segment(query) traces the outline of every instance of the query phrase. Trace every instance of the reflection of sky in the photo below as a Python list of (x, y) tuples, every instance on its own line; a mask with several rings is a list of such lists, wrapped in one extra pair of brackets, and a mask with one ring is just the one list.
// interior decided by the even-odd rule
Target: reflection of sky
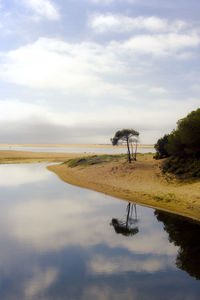
[[(8, 173), (8, 167), (12, 177), (12, 185), (1, 182), (1, 189), (4, 195), (1, 199), (0, 222), (0, 299), (14, 299), (12, 295), (17, 295), (21, 299), (81, 299), (158, 299), (159, 293), (164, 295), (162, 299), (185, 299), (186, 295), (190, 299), (198, 299), (196, 295), (200, 291), (196, 282), (185, 273), (176, 269), (175, 264), (177, 248), (168, 242), (168, 236), (162, 228), (162, 223), (158, 223), (153, 214), (153, 210), (142, 207), (137, 207), (139, 220), (138, 227), (140, 232), (133, 236), (127, 237), (116, 234), (113, 227), (109, 225), (112, 218), (124, 218), (127, 203), (95, 192), (68, 185), (60, 180), (41, 165), (0, 165), (1, 174)], [(33, 180), (34, 176), (38, 179)]]

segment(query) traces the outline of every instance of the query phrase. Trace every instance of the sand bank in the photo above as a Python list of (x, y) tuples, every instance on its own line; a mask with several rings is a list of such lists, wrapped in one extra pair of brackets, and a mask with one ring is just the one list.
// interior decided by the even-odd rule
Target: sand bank
[(71, 184), (101, 192), (109, 195), (143, 205), (168, 211), (192, 218), (200, 221), (200, 181), (186, 182), (180, 182), (172, 177), (167, 177), (162, 174), (159, 167), (160, 161), (153, 160), (152, 155), (139, 156), (136, 163), (129, 164), (123, 161), (117, 162), (113, 162), (85, 167), (80, 167), (70, 168), (65, 164), (49, 166), (48, 169), (56, 173), (62, 180)]
[[(62, 153), (42, 152), (20, 151), (4, 150), (0, 150), (0, 163), (22, 163), (41, 162), (62, 162), (72, 158), (79, 157), (83, 155), (82, 153)], [(88, 154), (83, 154), (86, 155)]]
[[(113, 148), (115, 147), (109, 144), (70, 144), (65, 145), (67, 144), (0, 144), (0, 147), (11, 147), (9, 148), (16, 147), (45, 147), (62, 148), (75, 148), (73, 147), (82, 148)], [(138, 148), (154, 148), (154, 145), (144, 145), (140, 144), (142, 145), (138, 145)], [(126, 148), (126, 145), (119, 145), (118, 148)]]

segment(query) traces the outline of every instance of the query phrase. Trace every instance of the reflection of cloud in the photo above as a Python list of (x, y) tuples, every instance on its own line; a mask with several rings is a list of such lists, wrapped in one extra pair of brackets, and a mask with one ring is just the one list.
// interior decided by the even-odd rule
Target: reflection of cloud
[(25, 293), (26, 299), (30, 297), (31, 300), (32, 298), (38, 296), (36, 295), (48, 289), (55, 280), (57, 276), (57, 270), (52, 268), (50, 268), (45, 271), (38, 270), (36, 271), (34, 276), (27, 282), (26, 281)]
[(103, 300), (108, 300), (112, 299), (119, 300), (134, 300), (139, 299), (138, 296), (139, 296), (137, 291), (131, 286), (130, 288), (128, 287), (125, 288), (127, 289), (120, 290), (115, 286), (113, 289), (112, 287), (105, 284), (102, 286), (90, 286), (86, 288), (85, 289), (83, 295), (81, 299), (84, 300), (92, 299)]
[[(127, 249), (131, 252), (139, 254), (148, 254), (148, 253), (172, 255), (176, 254), (177, 248), (173, 245), (168, 243), (165, 232), (151, 228), (151, 220), (148, 225), (150, 229), (146, 233), (140, 234), (132, 239), (122, 238), (114, 233), (105, 216), (96, 213), (98, 206), (93, 199), (89, 195), (88, 199), (84, 198), (79, 200), (71, 200), (67, 198), (51, 201), (36, 199), (13, 206), (9, 214), (9, 234), (21, 241), (41, 251), (49, 251), (62, 248), (66, 246), (79, 244), (83, 247), (89, 247), (103, 243), (112, 248), (119, 247)], [(106, 200), (104, 204), (106, 205)]]
[[(126, 249), (132, 253), (139, 254), (154, 254), (172, 256), (177, 253), (177, 247), (169, 243), (167, 239), (167, 234), (155, 223), (155, 218), (149, 209), (141, 208), (142, 212), (142, 222), (140, 222), (140, 233), (133, 238), (123, 237), (114, 233), (113, 228), (109, 225), (115, 204), (118, 200), (98, 193), (75, 187), (67, 189), (67, 186), (61, 184), (57, 189), (51, 182), (47, 181), (43, 183), (42, 194), (40, 191), (37, 198), (37, 193), (27, 199), (23, 198), (10, 206), (6, 212), (2, 212), (0, 216), (1, 239), (6, 236), (18, 241), (19, 244), (24, 243), (39, 251), (45, 251), (60, 250), (66, 246), (79, 245), (86, 248), (98, 245), (103, 244), (111, 248), (116, 248)], [(15, 174), (16, 180), (11, 180), (13, 185), (44, 179), (52, 174), (45, 169), (44, 165), (31, 165), (16, 165), (0, 166), (2, 174), (2, 180), (6, 177), (9, 184), (8, 177), (4, 174), (9, 174), (12, 179), (12, 173)], [(37, 184), (32, 188), (37, 191)], [(24, 197), (21, 192), (20, 197)], [(21, 190), (25, 189), (22, 186)]]
[(93, 208), (85, 204), (74, 203), (72, 200), (66, 199), (53, 201), (39, 200), (35, 199), (32, 201), (24, 202), (15, 207), (10, 213), (9, 218), (12, 225), (12, 231), (10, 227), (10, 233), (18, 240), (25, 242), (34, 247), (40, 250), (51, 250), (60, 249), (65, 246), (68, 245), (80, 243), (80, 244), (87, 245), (92, 243), (97, 244), (97, 238), (94, 242), (90, 236), (91, 242), (88, 241), (89, 233), (95, 231), (90, 229), (91, 223), (91, 219), (88, 221), (84, 214), (92, 212)]
[(96, 273), (104, 273), (108, 274), (124, 272), (131, 271), (152, 273), (166, 269), (168, 266), (172, 267), (173, 263), (171, 259), (167, 260), (166, 257), (148, 258), (143, 259), (145, 258), (140, 259), (136, 258), (130, 258), (118, 256), (112, 258), (98, 255), (94, 257), (90, 264), (90, 268)]
[(50, 175), (50, 173), (45, 170), (44, 166), (40, 169), (38, 164), (34, 166), (22, 165), (14, 165), (10, 164), (8, 165), (0, 165), (0, 179), (1, 177), (0, 185), (5, 186), (18, 186), (22, 184), (37, 182), (47, 179)]

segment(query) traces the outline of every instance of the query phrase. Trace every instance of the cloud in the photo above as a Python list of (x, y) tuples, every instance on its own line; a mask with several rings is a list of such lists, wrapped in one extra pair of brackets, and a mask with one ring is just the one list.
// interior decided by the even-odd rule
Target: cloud
[(176, 55), (184, 49), (196, 47), (200, 45), (200, 39), (199, 35), (195, 33), (191, 34), (185, 34), (170, 33), (166, 34), (142, 35), (137, 35), (124, 42), (122, 45), (123, 48), (127, 50), (141, 54), (150, 54), (154, 56), (159, 56)]
[(34, 16), (36, 20), (42, 19), (46, 19), (54, 21), (54, 20), (58, 20), (60, 17), (60, 15), (57, 8), (56, 7), (50, 0), (23, 0), (24, 5), (31, 9), (34, 13), (35, 14)]
[(168, 33), (170, 34), (136, 35), (124, 41), (112, 41), (105, 45), (89, 42), (83, 42), (75, 44), (65, 42), (58, 39), (48, 38), (40, 38), (35, 42), (18, 48), (7, 53), (1, 53), (0, 74), (1, 79), (3, 80), (35, 89), (58, 89), (66, 93), (73, 92), (92, 96), (113, 95), (124, 98), (133, 98), (133, 92), (134, 84), (125, 83), (124, 78), (132, 76), (137, 72), (138, 67), (142, 73), (143, 77), (146, 69), (145, 60), (138, 61), (137, 55), (151, 55), (156, 57), (171, 56), (175, 57), (183, 53), (188, 49), (196, 48), (200, 43), (200, 37), (196, 34), (186, 34)]
[(16, 50), (10, 52), (4, 56), (3, 69), (1, 73), (2, 78), (15, 83), (33, 88), (44, 89), (54, 88), (66, 91), (77, 91), (93, 95), (104, 93), (109, 93), (110, 90), (117, 92), (115, 93), (125, 92), (119, 83), (113, 85), (106, 80), (102, 79), (102, 75), (110, 75), (116, 72), (118, 73), (123, 70), (123, 66), (119, 60), (115, 57), (115, 53), (107, 51), (103, 46), (93, 43), (70, 44), (56, 39), (41, 38), (34, 43), (24, 46)]
[(94, 4), (109, 5), (117, 1), (115, 0), (86, 0)]
[(151, 87), (149, 90), (149, 92), (155, 94), (160, 94), (158, 95), (163, 94), (167, 93), (167, 90), (165, 88), (161, 87)]
[(178, 32), (184, 29), (188, 26), (184, 21), (178, 20), (170, 23), (167, 19), (160, 18), (153, 16), (147, 17), (141, 16), (135, 17), (129, 17), (121, 15), (109, 14), (95, 14), (90, 17), (88, 23), (89, 27), (90, 27), (97, 33), (103, 33), (116, 32), (120, 33), (127, 32), (132, 32), (136, 30), (143, 30), (153, 32)]
[[(117, 105), (107, 104), (106, 109), (103, 105), (101, 108), (82, 111), (62, 111), (62, 103), (57, 105), (61, 107), (61, 111), (54, 111), (47, 106), (29, 104), (18, 101), (0, 101), (2, 112), (0, 119), (0, 124), (3, 129), (0, 133), (0, 140), (4, 143), (72, 143), (109, 143), (114, 132), (118, 129), (126, 127), (130, 127), (139, 131), (141, 142), (150, 143), (156, 142), (156, 139), (176, 127), (176, 121), (184, 116), (192, 110), (197, 108), (200, 100), (198, 99), (187, 99), (183, 102), (173, 100), (161, 99), (157, 99), (148, 104), (139, 106), (133, 105), (126, 107), (122, 105)], [(13, 110), (10, 109), (12, 106)]]

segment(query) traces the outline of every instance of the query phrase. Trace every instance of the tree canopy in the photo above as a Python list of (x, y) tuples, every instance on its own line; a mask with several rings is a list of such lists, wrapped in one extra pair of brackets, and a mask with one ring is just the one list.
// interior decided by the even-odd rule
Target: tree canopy
[(165, 166), (168, 170), (175, 171), (179, 174), (189, 172), (195, 176), (200, 176), (200, 169), (198, 161), (200, 160), (200, 107), (196, 110), (191, 112), (184, 118), (180, 119), (177, 123), (177, 128), (167, 135), (159, 139), (155, 145), (156, 153), (155, 158), (158, 159), (162, 158), (169, 157), (169, 158)]
[(177, 129), (172, 131), (170, 134), (166, 135), (162, 138), (159, 139), (155, 145), (155, 150), (156, 148), (158, 158), (161, 158), (173, 155), (177, 157), (200, 157), (200, 108), (188, 114), (185, 118), (181, 119), (177, 122)]
[(130, 149), (129, 145), (131, 138), (140, 136), (139, 135), (139, 134), (140, 133), (133, 129), (121, 129), (123, 130), (118, 130), (115, 134), (113, 138), (111, 138), (111, 141), (113, 145), (117, 145), (121, 142), (122, 142), (126, 143), (128, 151), (128, 159), (130, 163), (131, 161)]

